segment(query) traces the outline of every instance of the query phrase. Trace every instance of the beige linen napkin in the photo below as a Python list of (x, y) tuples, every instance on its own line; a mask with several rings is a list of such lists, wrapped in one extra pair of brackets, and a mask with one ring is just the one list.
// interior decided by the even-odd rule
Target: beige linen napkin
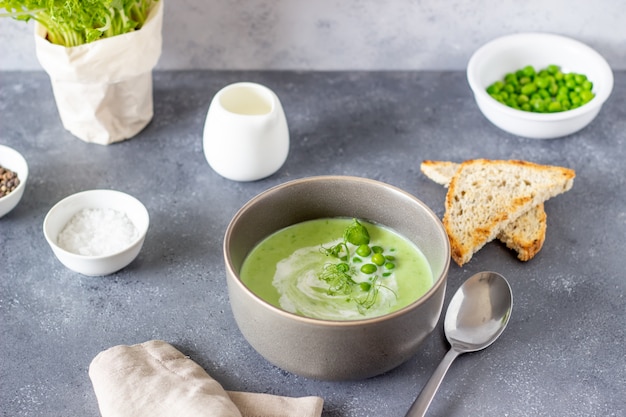
[(283, 417), (320, 417), (324, 399), (317, 397), (306, 397), (296, 398), (254, 393), (236, 392), (227, 392), (197, 364), (168, 343), (158, 340), (153, 340), (144, 343), (130, 346), (122, 345), (116, 346), (99, 353), (90, 364), (89, 373), (98, 402), (102, 417)]

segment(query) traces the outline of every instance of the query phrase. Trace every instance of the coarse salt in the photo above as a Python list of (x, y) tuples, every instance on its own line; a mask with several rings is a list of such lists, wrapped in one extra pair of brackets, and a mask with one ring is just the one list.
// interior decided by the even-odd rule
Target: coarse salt
[(108, 208), (96, 208), (94, 209), (84, 209), (75, 214), (65, 226), (58, 236), (57, 243), (63, 249), (76, 254), (88, 256), (101, 256), (116, 253), (128, 247), (138, 236), (138, 232), (131, 220), (122, 212)]

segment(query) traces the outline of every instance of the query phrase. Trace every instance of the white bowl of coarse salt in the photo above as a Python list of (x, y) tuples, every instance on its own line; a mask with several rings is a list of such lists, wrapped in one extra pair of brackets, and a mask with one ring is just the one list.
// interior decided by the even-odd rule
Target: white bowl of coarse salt
[(125, 267), (133, 261), (141, 250), (149, 225), (148, 211), (140, 201), (130, 195), (114, 190), (89, 190), (66, 197), (51, 208), (43, 222), (43, 233), (52, 250), (61, 263), (71, 270), (87, 276), (102, 276), (111, 274)]

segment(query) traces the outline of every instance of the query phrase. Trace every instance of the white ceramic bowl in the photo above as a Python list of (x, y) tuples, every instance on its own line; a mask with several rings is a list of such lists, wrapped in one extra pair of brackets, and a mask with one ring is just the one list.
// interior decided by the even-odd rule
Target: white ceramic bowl
[[(127, 194), (112, 190), (89, 190), (72, 195), (60, 201), (50, 209), (43, 223), (43, 233), (52, 250), (61, 263), (71, 270), (87, 276), (102, 276), (111, 274), (123, 268), (132, 262), (139, 253), (145, 239), (149, 224), (149, 214), (144, 205), (137, 199)], [(57, 242), (59, 234), (74, 215), (84, 209), (89, 208), (113, 209), (125, 214), (134, 225), (138, 232), (137, 238), (127, 247), (115, 253), (102, 256), (89, 256), (76, 254), (61, 248)]]
[[(487, 119), (500, 128), (514, 135), (538, 139), (550, 139), (566, 136), (581, 130), (594, 119), (609, 96), (613, 87), (613, 74), (610, 67), (604, 58), (590, 47), (578, 41), (558, 35), (543, 33), (521, 33), (498, 38), (489, 42), (477, 50), (470, 59), (467, 68), (467, 78), (479, 108)], [(530, 65), (534, 66), (537, 70), (544, 68), (551, 64), (559, 65), (563, 72), (573, 72), (585, 74), (594, 85), (593, 91), (596, 95), (590, 102), (578, 108), (558, 113), (534, 113), (511, 108), (495, 100), (486, 92), (486, 88), (495, 81), (503, 79), (504, 75)]]
[(24, 157), (17, 151), (7, 146), (0, 145), (0, 166), (1, 166), (17, 173), (20, 183), (17, 188), (10, 193), (3, 197), (0, 197), (0, 218), (2, 217), (15, 208), (23, 196), (29, 172), (27, 163)]

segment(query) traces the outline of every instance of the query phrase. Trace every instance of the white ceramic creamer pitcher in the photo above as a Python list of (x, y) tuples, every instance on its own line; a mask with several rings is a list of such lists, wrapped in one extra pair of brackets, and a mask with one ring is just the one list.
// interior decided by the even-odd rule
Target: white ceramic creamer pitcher
[(203, 137), (203, 147), (205, 156), (209, 164), (217, 173), (226, 178), (237, 181), (255, 181), (269, 176), (279, 170), (286, 160), (289, 150), (289, 133), (285, 115), (281, 103), (273, 91), (262, 85), (249, 82), (241, 82), (226, 86), (215, 95), (210, 105), (205, 123)]

